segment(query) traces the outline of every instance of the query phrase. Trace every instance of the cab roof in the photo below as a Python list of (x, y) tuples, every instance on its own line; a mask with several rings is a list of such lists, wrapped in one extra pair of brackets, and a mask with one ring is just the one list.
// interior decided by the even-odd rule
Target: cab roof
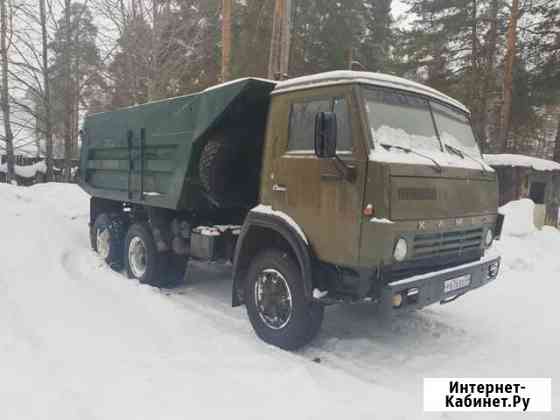
[(332, 71), (285, 80), (277, 83), (273, 94), (283, 93), (290, 91), (306, 89), (312, 87), (333, 85), (351, 83), (359, 83), (391, 88), (398, 89), (427, 96), (447, 103), (469, 114), (468, 108), (460, 102), (431, 87), (403, 78), (391, 75), (380, 73), (357, 71)]

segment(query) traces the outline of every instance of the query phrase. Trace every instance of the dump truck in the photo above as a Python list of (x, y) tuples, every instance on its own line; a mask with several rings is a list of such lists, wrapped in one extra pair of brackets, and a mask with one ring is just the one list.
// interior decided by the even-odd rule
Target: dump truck
[(498, 211), (498, 188), (495, 171), (484, 162), (471, 125), (469, 110), (458, 101), (432, 88), (399, 77), (367, 72), (338, 71), (280, 81), (247, 78), (225, 83), (198, 93), (86, 116), (81, 133), (80, 185), (91, 195), (89, 229), (92, 248), (111, 266), (142, 282), (161, 288), (188, 281), (187, 266), (190, 259), (232, 264), (232, 306), (244, 305), (256, 334), (264, 341), (284, 349), (294, 350), (310, 342), (320, 329), (326, 305), (363, 302), (378, 305), (380, 314), (395, 314), (453, 300), (496, 279), (501, 258), (489, 249), (500, 236), (503, 218)]

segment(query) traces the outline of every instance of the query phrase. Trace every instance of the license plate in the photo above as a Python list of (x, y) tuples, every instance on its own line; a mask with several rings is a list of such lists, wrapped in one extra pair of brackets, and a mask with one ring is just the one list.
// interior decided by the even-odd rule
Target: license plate
[(448, 280), (444, 282), (444, 292), (446, 293), (461, 289), (470, 285), (471, 280), (471, 276), (472, 275), (469, 274)]

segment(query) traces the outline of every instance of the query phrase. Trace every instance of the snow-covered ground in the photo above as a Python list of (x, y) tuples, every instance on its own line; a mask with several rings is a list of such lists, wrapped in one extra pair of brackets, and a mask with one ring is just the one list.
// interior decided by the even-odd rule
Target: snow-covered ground
[[(388, 321), (378, 320), (375, 309), (369, 305), (329, 307), (319, 339), (303, 351), (291, 354), (266, 345), (255, 337), (243, 308), (230, 308), (231, 286), (227, 267), (196, 265), (190, 268), (190, 284), (164, 292), (138, 283), (108, 269), (89, 248), (87, 230), (88, 198), (76, 185), (44, 184), (24, 189), (0, 183), (0, 419), (165, 419), (206, 418), (249, 419), (304, 418), (417, 419), (521, 418), (521, 414), (422, 413), (422, 378), (427, 377), (552, 377), (552, 409), (560, 407), (560, 391), (555, 382), (560, 376), (560, 257), (560, 232), (550, 228), (538, 230), (505, 227), (517, 236), (506, 234), (497, 247), (503, 253), (504, 265), (500, 279), (446, 306), (435, 306)], [(550, 413), (525, 413), (524, 418), (559, 419), (558, 411)], [(531, 203), (516, 203), (507, 210), (519, 214)]]

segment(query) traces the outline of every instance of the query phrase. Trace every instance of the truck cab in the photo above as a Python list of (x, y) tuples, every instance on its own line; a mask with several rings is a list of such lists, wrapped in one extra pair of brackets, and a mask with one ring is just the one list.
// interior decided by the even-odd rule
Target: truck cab
[[(327, 73), (280, 82), (272, 93), (265, 144), (260, 189), (260, 205), (250, 212), (240, 239), (236, 270), (242, 272), (247, 263), (243, 256), (244, 243), (251, 243), (251, 227), (264, 219), (278, 219), (299, 241), (308, 255), (300, 258), (298, 247), (286, 246), (304, 273), (306, 258), (310, 261), (308, 286), (305, 291), (308, 298), (321, 303), (375, 302), (389, 313), (420, 308), (436, 302), (446, 303), (495, 279), (499, 269), (499, 256), (487, 256), (488, 250), (500, 235), (502, 218), (498, 213), (498, 189), (495, 171), (484, 162), (471, 127), (469, 112), (461, 103), (433, 89), (401, 78), (373, 73), (348, 71)], [(247, 298), (240, 289), (233, 303), (242, 303)]]

